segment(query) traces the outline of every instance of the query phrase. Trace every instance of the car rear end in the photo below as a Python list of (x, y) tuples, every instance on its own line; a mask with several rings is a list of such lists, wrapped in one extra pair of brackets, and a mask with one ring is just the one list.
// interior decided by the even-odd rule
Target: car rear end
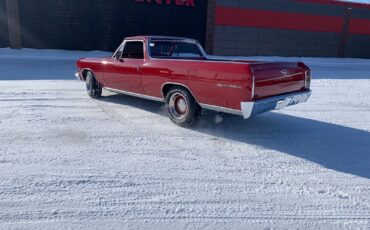
[(241, 107), (244, 118), (248, 118), (271, 110), (278, 110), (297, 104), (306, 102), (309, 98), (311, 94), (310, 86), (311, 84), (311, 71), (304, 63), (284, 62), (257, 62), (250, 65), (252, 75), (252, 86), (251, 97), (252, 101), (248, 102), (242, 102)]

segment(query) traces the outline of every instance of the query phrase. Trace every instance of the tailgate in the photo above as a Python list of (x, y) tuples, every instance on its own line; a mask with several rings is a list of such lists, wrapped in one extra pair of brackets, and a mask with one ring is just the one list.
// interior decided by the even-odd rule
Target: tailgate
[(305, 89), (306, 85), (306, 73), (307, 69), (299, 63), (289, 62), (264, 62), (262, 63), (254, 63), (250, 65), (252, 71), (254, 75), (254, 98), (257, 99), (288, 93), (298, 91)]

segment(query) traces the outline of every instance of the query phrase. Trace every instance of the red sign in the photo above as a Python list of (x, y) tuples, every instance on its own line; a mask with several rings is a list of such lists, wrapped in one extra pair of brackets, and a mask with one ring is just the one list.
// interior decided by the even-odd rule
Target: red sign
[(134, 0), (135, 2), (148, 3), (154, 3), (160, 5), (171, 5), (182, 6), (195, 7), (195, 0)]

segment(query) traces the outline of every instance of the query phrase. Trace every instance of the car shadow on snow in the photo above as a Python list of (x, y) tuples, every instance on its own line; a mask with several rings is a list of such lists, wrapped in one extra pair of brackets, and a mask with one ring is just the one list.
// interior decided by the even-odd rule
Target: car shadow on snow
[[(198, 125), (191, 129), (195, 131), (248, 144), (255, 145), (274, 150), (310, 161), (321, 165), (326, 168), (370, 179), (370, 133), (362, 130), (310, 119), (277, 113), (271, 112), (246, 120), (238, 116), (226, 114), (219, 114), (209, 111), (205, 111)], [(111, 95), (113, 96), (102, 97), (100, 100), (113, 103), (136, 107), (158, 115), (168, 116), (163, 111), (163, 104), (161, 103), (120, 95)]]
[(270, 112), (245, 121), (240, 117), (226, 114), (222, 114), (222, 122), (215, 123), (213, 117), (203, 117), (200, 126), (195, 130), (212, 135), (259, 146), (269, 149), (275, 150), (319, 164), (326, 168), (341, 172), (363, 177), (370, 178), (370, 133), (362, 130), (310, 119), (272, 112)]

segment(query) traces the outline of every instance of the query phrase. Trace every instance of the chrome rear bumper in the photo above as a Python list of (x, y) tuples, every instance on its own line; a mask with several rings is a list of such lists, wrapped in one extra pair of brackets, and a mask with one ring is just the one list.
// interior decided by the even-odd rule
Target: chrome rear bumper
[(252, 116), (260, 114), (268, 111), (275, 110), (280, 110), (286, 107), (306, 102), (309, 98), (310, 97), (312, 92), (313, 91), (309, 90), (306, 91), (286, 94), (270, 97), (265, 99), (259, 100), (252, 102), (242, 102), (241, 105), (242, 114), (245, 119), (249, 118)]

